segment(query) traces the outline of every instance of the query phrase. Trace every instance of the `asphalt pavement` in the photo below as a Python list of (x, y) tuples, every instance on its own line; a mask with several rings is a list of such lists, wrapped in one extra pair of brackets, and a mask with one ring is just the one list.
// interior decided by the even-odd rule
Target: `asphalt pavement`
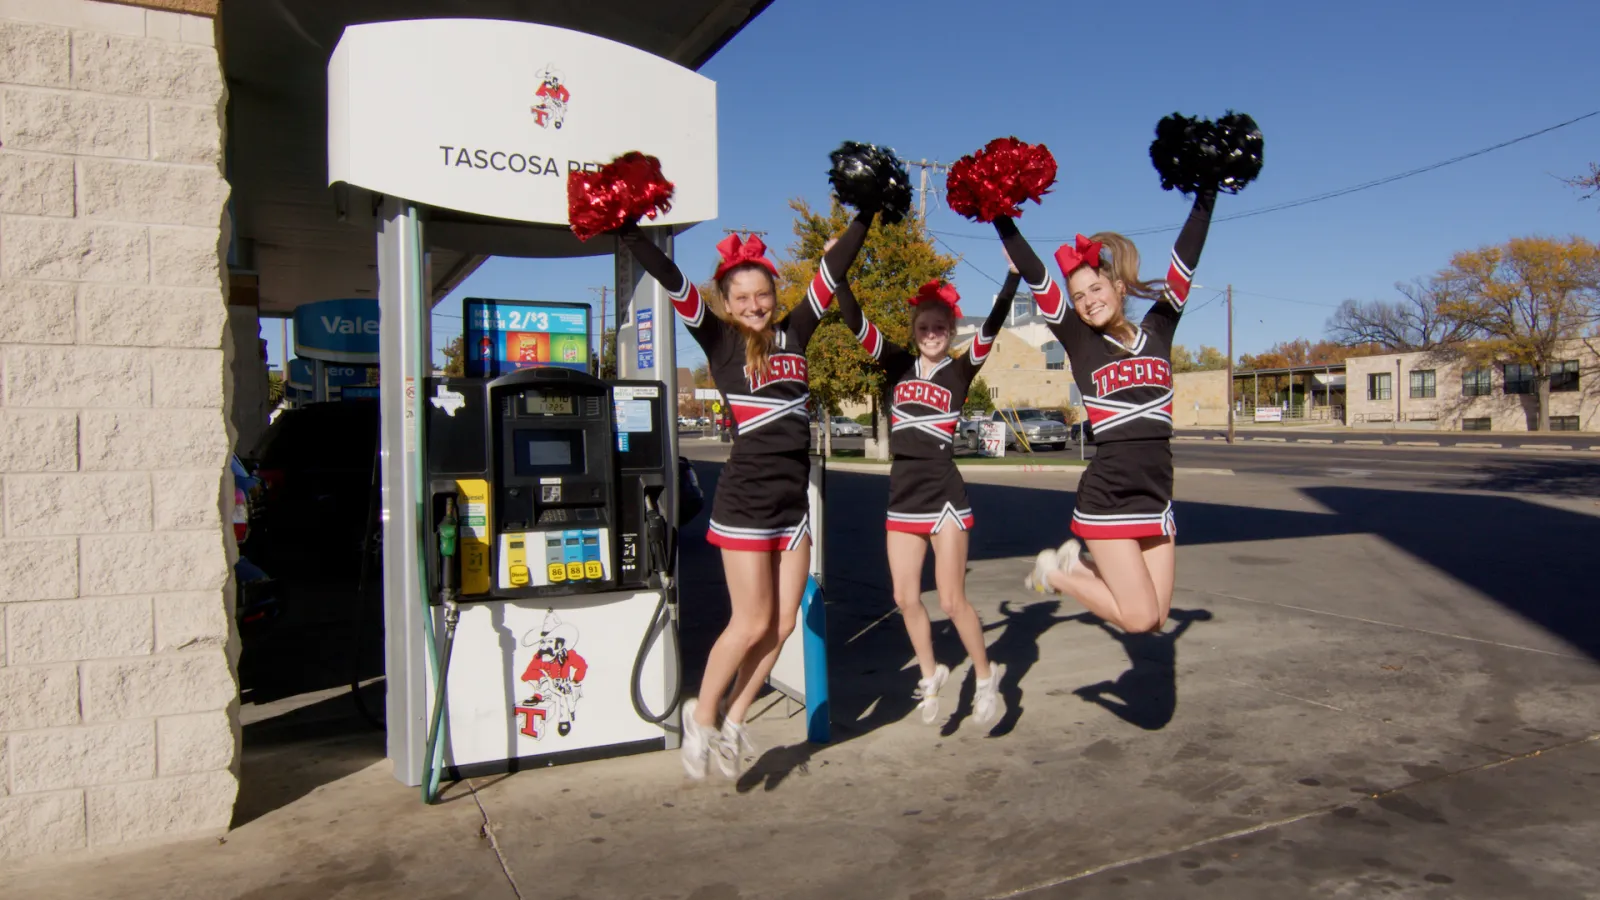
[[(360, 723), (347, 692), (247, 711), (235, 828), (227, 835), (152, 849), (120, 848), (26, 862), (0, 876), (0, 897), (338, 898), (613, 898), (895, 900), (1396, 897), (1430, 900), (1593, 900), (1600, 827), (1600, 637), (1592, 556), (1600, 535), (1600, 491), (1578, 489), (1600, 462), (1572, 453), (1178, 442), (1178, 589), (1163, 633), (1128, 636), (1081, 612), (1070, 599), (1026, 593), (1020, 581), (1034, 552), (1065, 537), (1079, 466), (965, 468), (974, 513), (966, 587), (1002, 675), (1003, 714), (983, 727), (972, 721), (972, 673), (925, 570), (923, 588), (938, 657), (954, 670), (933, 725), (922, 724), (912, 693), (918, 674), (892, 599), (883, 543), (886, 466), (828, 472), (825, 515), (831, 742), (812, 745), (792, 704), (770, 696), (747, 724), (758, 747), (737, 778), (689, 784), (672, 752), (608, 759), (452, 784), (441, 804), (427, 807), (392, 777), (380, 734)], [(704, 513), (686, 528), (681, 545), (682, 653), (690, 689), (729, 610), (717, 549), (706, 544)], [(683, 442), (713, 500), (728, 444)]]

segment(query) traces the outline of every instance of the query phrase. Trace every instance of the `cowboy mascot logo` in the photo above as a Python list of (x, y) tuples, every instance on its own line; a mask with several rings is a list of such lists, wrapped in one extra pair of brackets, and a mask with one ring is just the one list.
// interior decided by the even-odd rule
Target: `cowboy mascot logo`
[(533, 686), (533, 693), (515, 707), (515, 716), (521, 720), (519, 727), (520, 733), (543, 741), (551, 718), (555, 719), (558, 734), (564, 737), (570, 733), (575, 717), (575, 708), (582, 695), (582, 684), (587, 672), (587, 662), (574, 650), (579, 636), (575, 627), (562, 621), (552, 610), (547, 613), (541, 630), (537, 633), (530, 631), (522, 637), (522, 645), (535, 647), (534, 656), (521, 676), (521, 680)]
[(571, 93), (564, 83), (564, 76), (552, 66), (548, 66), (536, 75), (541, 83), (535, 93), (536, 101), (531, 110), (539, 127), (562, 129)]

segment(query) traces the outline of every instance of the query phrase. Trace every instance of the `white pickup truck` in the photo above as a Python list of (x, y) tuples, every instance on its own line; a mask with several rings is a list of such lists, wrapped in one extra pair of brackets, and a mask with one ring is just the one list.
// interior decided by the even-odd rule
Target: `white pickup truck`
[(1067, 425), (1047, 417), (1043, 411), (1035, 408), (1007, 408), (994, 410), (987, 418), (962, 421), (959, 427), (960, 440), (970, 449), (977, 449), (982, 443), (981, 424), (987, 421), (1006, 422), (1006, 446), (1008, 450), (1019, 449), (1018, 433), (1024, 437), (1031, 449), (1060, 449), (1067, 445), (1071, 432)]

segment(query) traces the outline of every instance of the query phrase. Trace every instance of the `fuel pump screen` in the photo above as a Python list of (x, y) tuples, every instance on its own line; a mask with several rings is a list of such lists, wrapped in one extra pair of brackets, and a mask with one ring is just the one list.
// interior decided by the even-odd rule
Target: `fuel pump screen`
[(523, 395), (525, 413), (531, 415), (572, 415), (575, 410), (574, 397), (569, 393), (527, 391)]
[(586, 471), (584, 453), (584, 432), (572, 429), (518, 429), (513, 434), (514, 458), (514, 469), (517, 476), (532, 477), (581, 474)]

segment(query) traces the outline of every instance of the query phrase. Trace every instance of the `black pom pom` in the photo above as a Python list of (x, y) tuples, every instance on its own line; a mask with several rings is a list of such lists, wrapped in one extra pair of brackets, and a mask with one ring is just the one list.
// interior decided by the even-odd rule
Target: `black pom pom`
[(1159, 120), (1150, 150), (1151, 161), (1160, 175), (1163, 189), (1192, 194), (1207, 188), (1235, 194), (1258, 176), (1262, 168), (1264, 138), (1251, 116), (1231, 111), (1215, 122), (1174, 114)]
[(841, 203), (863, 211), (878, 211), (885, 223), (893, 224), (902, 220), (910, 207), (911, 193), (909, 177), (906, 167), (890, 149), (862, 143), (847, 141), (829, 155), (832, 165), (829, 174), (829, 181)]

